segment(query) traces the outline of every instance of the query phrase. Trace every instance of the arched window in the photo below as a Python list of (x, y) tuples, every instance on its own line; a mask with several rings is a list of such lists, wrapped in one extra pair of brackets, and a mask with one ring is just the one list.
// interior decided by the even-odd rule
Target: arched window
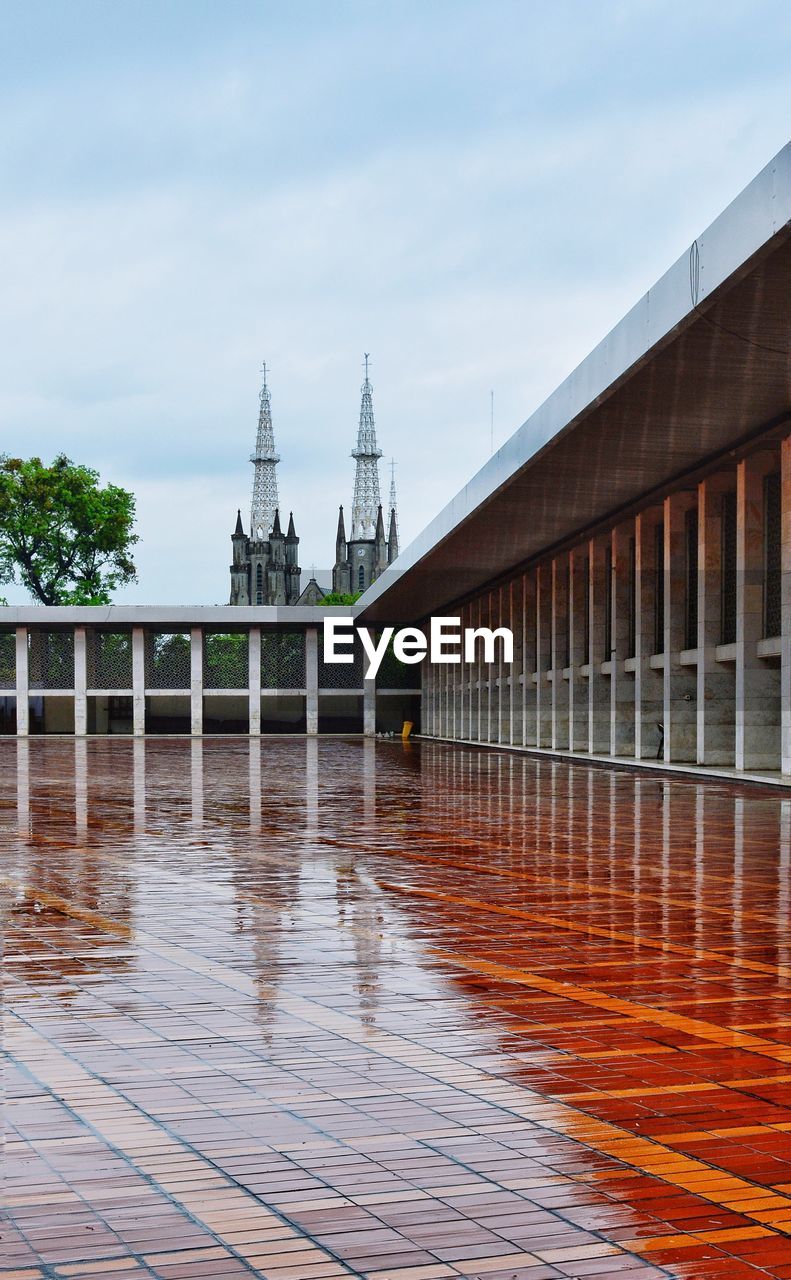
[(263, 569), (261, 564), (259, 563), (256, 569), (256, 605), (263, 605)]
[(358, 590), (363, 591), (365, 587), (365, 568), (363, 564), (360, 564), (358, 570)]

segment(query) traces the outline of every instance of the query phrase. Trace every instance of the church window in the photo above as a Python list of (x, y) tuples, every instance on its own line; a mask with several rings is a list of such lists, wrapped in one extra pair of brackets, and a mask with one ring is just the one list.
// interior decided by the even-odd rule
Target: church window
[(365, 568), (363, 564), (360, 564), (358, 570), (358, 589), (362, 592), (365, 588)]

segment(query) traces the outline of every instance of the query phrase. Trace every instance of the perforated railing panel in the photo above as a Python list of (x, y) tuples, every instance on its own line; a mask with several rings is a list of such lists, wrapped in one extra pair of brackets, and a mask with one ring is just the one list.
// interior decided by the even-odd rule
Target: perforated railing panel
[(87, 683), (89, 688), (108, 690), (130, 689), (132, 685), (132, 633), (114, 633), (89, 630), (87, 644)]
[(34, 689), (74, 689), (74, 632), (51, 632), (34, 630), (29, 633), (29, 688)]
[(15, 632), (11, 631), (2, 631), (0, 635), (0, 689), (15, 689), (16, 677), (15, 643), (16, 643)]
[(376, 677), (377, 688), (384, 689), (419, 689), (421, 685), (421, 666), (417, 664), (407, 664), (400, 661), (395, 655), (392, 648), (388, 648), (383, 658)]
[(273, 632), (263, 631), (261, 637), (261, 686), (265, 689), (300, 689), (305, 687), (305, 632)]
[(364, 657), (361, 643), (355, 633), (353, 649), (350, 645), (339, 646), (337, 650), (339, 654), (353, 654), (353, 663), (332, 663), (324, 661), (323, 637), (320, 633), (318, 640), (318, 678), (319, 688), (328, 689), (353, 689), (361, 691), (363, 687)]
[(249, 654), (248, 633), (214, 633), (210, 632), (203, 635), (203, 682), (205, 688), (229, 690), (244, 689), (248, 688)]
[(188, 689), (190, 685), (190, 641), (188, 633), (176, 632), (165, 633), (159, 632), (150, 632), (146, 634), (145, 657), (146, 687), (152, 689)]

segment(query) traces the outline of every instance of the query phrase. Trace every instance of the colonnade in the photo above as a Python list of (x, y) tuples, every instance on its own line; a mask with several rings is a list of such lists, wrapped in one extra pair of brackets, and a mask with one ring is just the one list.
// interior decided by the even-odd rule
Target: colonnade
[(631, 760), (730, 768), (755, 773), (791, 773), (791, 439), (772, 438), (624, 514), (608, 526), (589, 531), (460, 605), (461, 627), (510, 627), (514, 636), (514, 664), (484, 664), (482, 650), (474, 664), (423, 665), (423, 733), (432, 737)]

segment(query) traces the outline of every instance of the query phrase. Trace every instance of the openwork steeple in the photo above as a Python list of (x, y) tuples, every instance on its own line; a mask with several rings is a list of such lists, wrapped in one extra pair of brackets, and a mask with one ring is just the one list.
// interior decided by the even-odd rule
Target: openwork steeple
[(271, 411), (270, 395), (266, 379), (266, 366), (264, 363), (256, 446), (255, 451), (251, 456), (251, 462), (255, 465), (251, 509), (251, 538), (255, 541), (265, 541), (271, 532), (279, 505), (276, 466), (280, 459), (275, 450)]
[(356, 459), (356, 470), (350, 534), (351, 539), (374, 539), (376, 530), (377, 516), (380, 505), (378, 462), (382, 452), (377, 446), (372, 399), (372, 388), (368, 375), (369, 354), (365, 353), (365, 379), (363, 384), (357, 444), (351, 456)]

